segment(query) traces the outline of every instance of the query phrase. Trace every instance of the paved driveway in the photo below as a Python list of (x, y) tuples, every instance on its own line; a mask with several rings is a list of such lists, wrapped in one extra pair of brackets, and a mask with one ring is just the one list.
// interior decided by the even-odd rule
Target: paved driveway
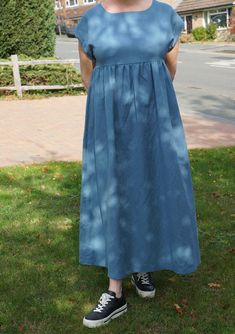
[[(53, 160), (74, 161), (82, 160), (82, 144), (85, 115), (86, 96), (66, 96), (64, 97), (52, 97), (43, 99), (29, 100), (0, 101), (0, 166), (8, 166), (18, 164), (28, 164)], [(231, 124), (225, 121), (217, 120), (205, 115), (193, 113), (185, 113), (181, 112), (182, 119), (184, 126), (188, 148), (209, 147), (235, 145), (235, 124)]]

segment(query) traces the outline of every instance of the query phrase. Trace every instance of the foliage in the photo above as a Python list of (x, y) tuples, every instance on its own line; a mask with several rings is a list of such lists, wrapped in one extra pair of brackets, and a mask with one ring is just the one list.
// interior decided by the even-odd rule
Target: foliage
[[(21, 85), (57, 85), (78, 84), (82, 83), (80, 72), (71, 64), (39, 64), (35, 65), (21, 65), (20, 67)], [(14, 86), (14, 82), (13, 77), (12, 70), (11, 66), (0, 66), (0, 86)], [(18, 58), (20, 60), (33, 60), (34, 58), (23, 55), (19, 55)], [(47, 60), (58, 59), (55, 57), (40, 57), (37, 59), (49, 59)], [(9, 95), (7, 90), (3, 92), (0, 92), (0, 96), (3, 95)], [(10, 58), (6, 59), (0, 59), (0, 61), (9, 61)], [(31, 94), (35, 94), (35, 91), (29, 93)]]
[(54, 10), (54, 0), (19, 0), (21, 1), (13, 0), (0, 0), (0, 58), (6, 58), (13, 54), (24, 54), (35, 57), (46, 56), (53, 56), (55, 47), (56, 36), (55, 32), (56, 20)]
[(196, 41), (199, 41), (212, 40), (216, 38), (217, 26), (215, 23), (211, 22), (207, 25), (207, 27), (206, 28), (201, 26), (193, 29), (192, 32), (193, 35)]
[(210, 39), (208, 40), (212, 39), (212, 40), (216, 38), (217, 26), (215, 23), (211, 22), (210, 22), (207, 27), (206, 29), (207, 39)]
[(206, 40), (207, 38), (207, 31), (205, 27), (196, 27), (198, 28), (194, 28), (192, 31), (193, 37), (194, 35), (195, 40), (200, 41)]

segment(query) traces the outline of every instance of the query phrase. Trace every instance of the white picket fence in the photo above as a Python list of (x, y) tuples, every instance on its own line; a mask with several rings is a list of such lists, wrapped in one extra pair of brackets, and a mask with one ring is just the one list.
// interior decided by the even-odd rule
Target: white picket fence
[(18, 97), (22, 97), (22, 93), (23, 91), (34, 90), (45, 90), (56, 90), (70, 88), (78, 88), (83, 87), (83, 83), (79, 84), (57, 85), (22, 85), (21, 82), (20, 72), (19, 67), (22, 65), (26, 65), (49, 64), (76, 64), (76, 63), (80, 64), (80, 60), (78, 59), (52, 60), (32, 60), (22, 61), (18, 60), (18, 56), (16, 55), (11, 55), (11, 61), (1, 62), (0, 61), (0, 66), (12, 66), (13, 71), (14, 85), (15, 86), (10, 86), (0, 87), (0, 90), (10, 90), (17, 91), (17, 93)]

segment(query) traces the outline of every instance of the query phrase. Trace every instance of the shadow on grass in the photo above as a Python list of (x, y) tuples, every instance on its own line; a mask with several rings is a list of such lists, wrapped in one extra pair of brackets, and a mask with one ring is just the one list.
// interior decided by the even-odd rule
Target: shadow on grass
[[(50, 162), (46, 164), (36, 164), (24, 167), (18, 166), (0, 169), (0, 250), (1, 254), (0, 291), (1, 295), (0, 310), (0, 332), (5, 334), (22, 333), (41, 333), (45, 334), (62, 333), (87, 333), (91, 330), (82, 326), (82, 318), (95, 304), (102, 291), (107, 288), (108, 280), (105, 268), (78, 264), (79, 197), (81, 188), (81, 163)], [(124, 290), (128, 303), (128, 312), (119, 320), (111, 322), (108, 326), (96, 329), (97, 333), (168, 333), (232, 333), (232, 295), (233, 289), (232, 250), (234, 233), (232, 228), (234, 192), (234, 173), (231, 167), (234, 163), (235, 147), (205, 150), (190, 150), (190, 158), (196, 198), (200, 242), (202, 255), (202, 264), (198, 271), (189, 275), (178, 275), (173, 272), (165, 270), (153, 273), (157, 288), (156, 297), (152, 300), (143, 300), (136, 295), (128, 276), (124, 281)], [(209, 287), (208, 283), (217, 283), (221, 287), (213, 289)], [(177, 311), (176, 304), (180, 306), (180, 312)]]

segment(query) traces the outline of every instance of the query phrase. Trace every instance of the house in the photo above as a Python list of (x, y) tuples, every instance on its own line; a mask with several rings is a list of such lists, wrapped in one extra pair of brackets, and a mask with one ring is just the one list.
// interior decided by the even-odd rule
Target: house
[[(211, 22), (215, 22), (218, 27), (217, 31), (226, 31), (230, 28), (232, 20), (232, 9), (235, 5), (235, 0), (159, 0), (160, 2), (167, 3), (172, 6), (183, 19), (185, 26), (183, 33), (190, 33), (195, 28), (201, 26), (206, 27)], [(90, 8), (103, 0), (59, 0), (55, 2), (55, 11), (57, 20), (57, 24), (68, 27), (72, 27), (76, 25), (83, 14)]]
[(75, 25), (76, 25), (79, 20), (79, 19), (85, 12), (87, 10), (95, 5), (98, 1), (94, 0), (58, 0), (60, 1), (55, 1), (55, 11), (57, 22), (57, 24), (64, 25), (69, 28)]
[(174, 9), (183, 1), (181, 0), (159, 0), (159, 2), (167, 3), (173, 7)]
[[(69, 28), (77, 24), (81, 16), (90, 8), (103, 0), (58, 0), (60, 1), (55, 1), (55, 11), (57, 20), (57, 24), (64, 25)], [(182, 0), (159, 0), (162, 2), (170, 4), (174, 9)]]
[(177, 13), (181, 16), (184, 22), (185, 26), (184, 33), (191, 33), (192, 29), (201, 26), (206, 27), (211, 22), (217, 23), (217, 31), (223, 33), (224, 31), (228, 31), (231, 26), (232, 18), (232, 9), (235, 5), (235, 1), (231, 0), (182, 0), (176, 8)]

